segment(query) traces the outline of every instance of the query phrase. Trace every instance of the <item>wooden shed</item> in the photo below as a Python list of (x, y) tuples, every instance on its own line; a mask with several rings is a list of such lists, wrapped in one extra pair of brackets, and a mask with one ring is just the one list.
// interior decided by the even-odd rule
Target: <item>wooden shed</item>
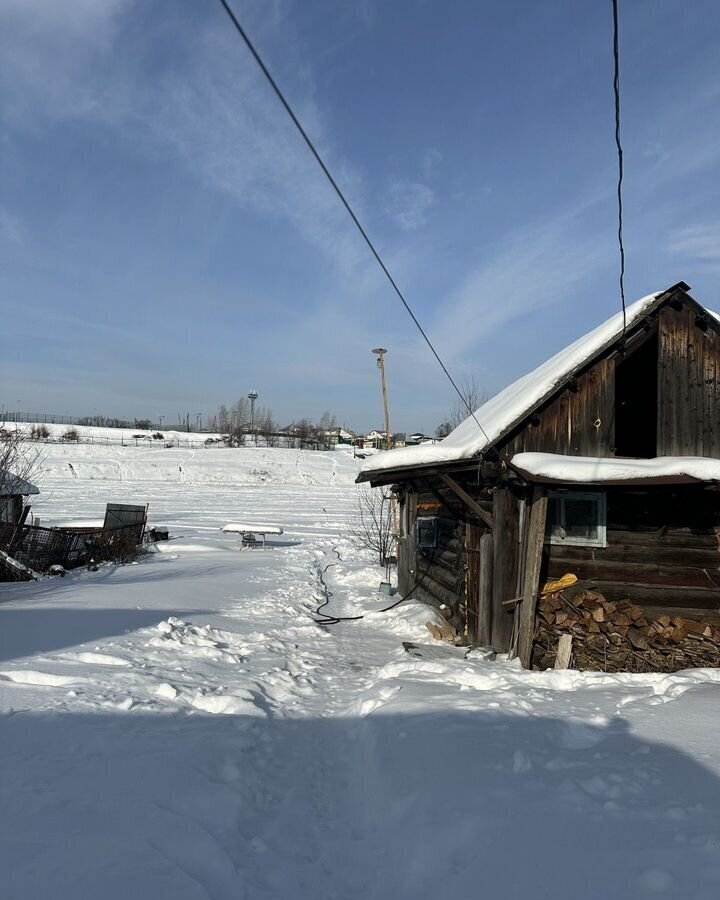
[(701, 620), (720, 614), (720, 320), (689, 295), (689, 286), (682, 282), (630, 305), (624, 326), (622, 314), (616, 315), (492, 398), (439, 444), (384, 452), (367, 460), (357, 481), (392, 486), (399, 499), (400, 523), (398, 558), (400, 592), (451, 610), (451, 623), (471, 641), (518, 653), (525, 666), (531, 662), (539, 584), (571, 572), (610, 601), (632, 601), (648, 618)]
[(0, 469), (0, 528), (13, 528), (19, 524), (22, 518), (27, 496), (39, 494), (39, 489), (33, 484), (9, 471)]

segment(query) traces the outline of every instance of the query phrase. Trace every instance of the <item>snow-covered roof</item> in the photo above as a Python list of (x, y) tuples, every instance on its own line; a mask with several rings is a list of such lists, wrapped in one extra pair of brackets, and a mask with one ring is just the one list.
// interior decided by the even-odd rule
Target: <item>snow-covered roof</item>
[[(484, 404), (440, 442), (385, 451), (367, 461), (361, 469), (361, 479), (373, 472), (409, 468), (458, 461), (471, 458), (494, 444), (533, 408), (551, 394), (555, 388), (622, 334), (623, 328), (623, 316), (621, 311), (555, 355), (528, 374), (515, 381)], [(644, 316), (661, 295), (668, 293), (664, 291), (650, 294), (638, 300), (626, 309), (626, 320), (628, 329)]]
[(0, 495), (8, 496), (11, 495), (21, 495), (25, 496), (39, 494), (40, 490), (30, 482), (22, 478), (7, 470), (0, 470)]
[(530, 480), (553, 483), (612, 484), (626, 484), (630, 482), (659, 483), (707, 482), (720, 482), (720, 460), (701, 457), (661, 457), (646, 459), (580, 457), (538, 452), (523, 452), (512, 457), (509, 465)]

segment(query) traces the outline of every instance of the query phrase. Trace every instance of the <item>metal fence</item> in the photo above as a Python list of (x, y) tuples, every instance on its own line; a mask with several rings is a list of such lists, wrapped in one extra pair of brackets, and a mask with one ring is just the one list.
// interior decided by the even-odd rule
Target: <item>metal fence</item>
[[(105, 446), (141, 447), (147, 449), (167, 449), (174, 448), (197, 449), (220, 449), (228, 447), (228, 443), (221, 439), (185, 439), (181, 438), (165, 439), (154, 439), (150, 436), (135, 437), (131, 435), (121, 435), (116, 437), (89, 435), (78, 432), (77, 439), (68, 440), (61, 437), (33, 437), (28, 434), (28, 440), (40, 444), (83, 444)], [(332, 442), (324, 443), (310, 440), (306, 441), (299, 438), (285, 435), (248, 435), (241, 447), (248, 448), (273, 448), (327, 451), (335, 449), (338, 445)]]
[(24, 525), (19, 539), (15, 540), (10, 551), (13, 558), (37, 572), (46, 572), (54, 565), (60, 565), (67, 569), (77, 568), (90, 562), (115, 561), (128, 561), (135, 557), (138, 545), (142, 540), (142, 530), (136, 524), (109, 530), (98, 528), (51, 528), (33, 525)]

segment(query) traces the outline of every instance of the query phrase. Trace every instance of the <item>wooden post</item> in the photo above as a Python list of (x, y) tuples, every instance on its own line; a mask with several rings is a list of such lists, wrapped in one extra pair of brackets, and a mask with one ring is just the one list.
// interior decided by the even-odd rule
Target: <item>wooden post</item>
[(518, 654), (521, 664), (525, 668), (530, 668), (535, 621), (536, 604), (540, 578), (547, 514), (547, 496), (542, 489), (537, 488), (534, 490), (528, 518), (526, 550), (523, 581), (522, 600), (519, 611)]
[(513, 627), (513, 614), (503, 602), (515, 597), (519, 551), (518, 544), (519, 515), (517, 499), (508, 486), (497, 486), (493, 495), (493, 574), (491, 647), (500, 652), (507, 652), (511, 646)]
[(492, 638), (493, 574), (493, 537), (491, 533), (487, 533), (481, 536), (479, 544), (480, 554), (479, 588), (478, 595), (478, 629), (477, 640), (480, 645), (490, 646)]

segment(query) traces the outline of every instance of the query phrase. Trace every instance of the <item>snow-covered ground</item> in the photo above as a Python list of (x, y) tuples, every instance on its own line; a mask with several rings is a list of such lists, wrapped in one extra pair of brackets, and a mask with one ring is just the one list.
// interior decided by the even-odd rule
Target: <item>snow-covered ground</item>
[[(174, 449), (158, 470), (155, 452), (142, 463), (138, 449), (52, 448), (36, 509), (43, 521), (101, 517), (106, 500), (149, 501), (152, 522), (167, 524), (174, 538), (134, 565), (103, 568), (30, 585), (0, 585), (0, 810), (2, 900), (190, 900), (479, 897), (602, 898), (670, 897), (715, 900), (720, 893), (720, 674), (705, 670), (674, 675), (616, 676), (567, 672), (528, 673), (502, 660), (465, 659), (463, 650), (432, 643), (423, 624), (433, 613), (411, 601), (383, 615), (388, 598), (376, 592), (382, 570), (359, 558), (344, 533), (354, 500), (352, 456), (278, 451), (222, 451), (198, 458)], [(284, 526), (266, 551), (240, 551), (238, 538), (218, 530), (233, 519)], [(341, 615), (369, 611), (365, 619), (323, 628), (312, 613), (324, 598), (323, 579), (332, 593), (329, 609)], [(416, 642), (419, 656), (404, 652), (402, 640)]]

